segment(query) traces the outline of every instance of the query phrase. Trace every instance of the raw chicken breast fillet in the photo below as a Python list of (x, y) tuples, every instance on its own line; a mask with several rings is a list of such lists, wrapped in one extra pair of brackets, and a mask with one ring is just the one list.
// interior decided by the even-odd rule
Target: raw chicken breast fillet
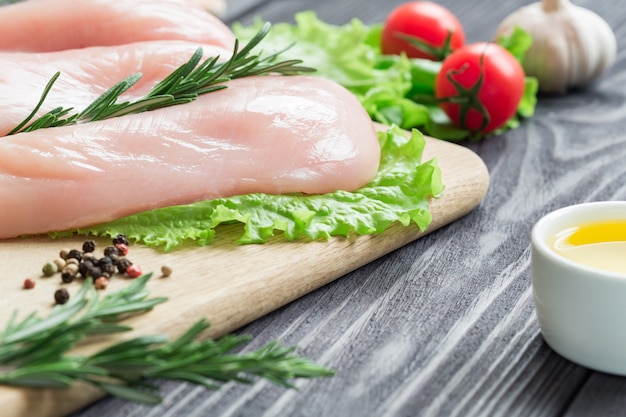
[(274, 193), (326, 193), (341, 189), (352, 191), (364, 185), (374, 177), (378, 168), (380, 149), (376, 132), (367, 114), (354, 96), (336, 83), (319, 78), (300, 76), (265, 76), (230, 81), (228, 89), (208, 94), (191, 103), (99, 122), (47, 129), (0, 138), (0, 238), (75, 228), (104, 222), (149, 209), (253, 192)]
[(74, 107), (74, 113), (80, 112), (107, 90), (130, 75), (137, 73), (143, 74), (141, 80), (125, 93), (122, 99), (130, 101), (141, 97), (178, 67), (189, 60), (198, 47), (203, 47), (204, 59), (220, 56), (224, 60), (228, 59), (232, 52), (220, 47), (184, 41), (153, 41), (121, 45), (113, 47), (92, 47), (83, 49), (34, 54), (30, 53), (0, 52), (0, 132), (0, 136), (4, 136), (28, 116), (35, 107), (47, 83), (58, 70), (61, 74), (52, 88), (38, 114), (41, 115), (57, 107)]
[(0, 50), (30, 52), (46, 52), (94, 46), (106, 46), (154, 40), (187, 40), (209, 45), (221, 46), (232, 50), (235, 40), (234, 34), (223, 22), (190, 0), (28, 0), (6, 6), (0, 7), (0, 27), (2, 31), (0, 38)]

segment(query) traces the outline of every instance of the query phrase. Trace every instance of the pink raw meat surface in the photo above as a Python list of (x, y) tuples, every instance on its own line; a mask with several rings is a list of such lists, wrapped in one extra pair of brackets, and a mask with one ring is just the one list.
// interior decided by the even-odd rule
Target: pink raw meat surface
[(0, 238), (75, 228), (103, 222), (149, 209), (253, 192), (274, 193), (328, 193), (339, 189), (354, 190), (364, 185), (374, 177), (378, 168), (380, 149), (375, 130), (367, 114), (354, 96), (336, 83), (319, 78), (300, 76), (266, 76), (230, 81), (228, 89), (208, 94), (191, 103), (99, 122), (47, 129), (0, 138)]
[(0, 52), (0, 132), (0, 136), (4, 136), (27, 116), (35, 107), (47, 83), (57, 71), (61, 73), (40, 110), (39, 115), (58, 107), (73, 107), (76, 113), (81, 111), (109, 88), (132, 74), (141, 73), (142, 79), (123, 96), (123, 100), (133, 100), (145, 95), (152, 87), (189, 59), (198, 47), (202, 47), (204, 51), (204, 59), (219, 56), (224, 60), (230, 57), (231, 51), (220, 47), (184, 41), (154, 41), (121, 45), (113, 47), (93, 47), (77, 50), (71, 50), (43, 53), (24, 53)]
[(185, 40), (232, 49), (235, 41), (234, 33), (217, 18), (189, 0), (28, 0), (0, 8), (0, 27), (2, 31), (0, 38), (0, 50), (30, 52), (46, 52), (94, 46), (106, 46), (154, 40)]

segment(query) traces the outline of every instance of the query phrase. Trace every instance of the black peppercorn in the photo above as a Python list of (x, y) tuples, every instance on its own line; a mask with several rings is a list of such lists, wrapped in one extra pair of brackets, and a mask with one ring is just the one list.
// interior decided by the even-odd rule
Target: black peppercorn
[(118, 254), (118, 249), (114, 246), (107, 246), (104, 250), (103, 252), (104, 256), (108, 257), (117, 256)]
[(54, 294), (54, 298), (57, 304), (64, 304), (69, 300), (70, 296), (68, 292), (65, 288), (62, 288), (57, 290)]
[(88, 253), (90, 254), (87, 254), (83, 255), (83, 257), (82, 261), (84, 262), (88, 261), (94, 264), (96, 264), (98, 260), (99, 259), (92, 255), (94, 254)]
[(110, 256), (105, 256), (100, 258), (99, 258), (96, 263), (100, 267), (105, 264), (112, 264), (113, 262), (113, 261)]
[(119, 255), (117, 254), (112, 254), (107, 257), (111, 259), (111, 260), (114, 265), (117, 264), (117, 263), (119, 259)]
[(126, 236), (122, 234), (118, 234), (112, 241), (113, 245), (121, 244), (128, 245), (129, 245), (129, 242)]
[(101, 269), (102, 273), (106, 273), (110, 276), (114, 275), (116, 270), (116, 267), (111, 258), (106, 256), (104, 257), (99, 259), (97, 263), (97, 266)]
[(132, 262), (126, 258), (122, 257), (120, 257), (117, 262), (116, 265), (120, 274), (125, 274), (128, 267), (132, 265)]
[(61, 274), (61, 278), (64, 283), (70, 283), (75, 279), (76, 275), (74, 271), (70, 270), (63, 270)]
[(83, 252), (88, 253), (94, 252), (95, 251), (96, 245), (94, 241), (92, 240), (88, 240), (83, 243), (82, 248)]
[(87, 275), (86, 277), (90, 277), (93, 279), (99, 278), (102, 274), (101, 268), (98, 267), (98, 266), (94, 266), (88, 270)]
[(81, 251), (75, 249), (71, 249), (67, 255), (67, 259), (75, 259), (79, 261), (81, 261), (83, 256)]
[(85, 260), (79, 264), (79, 268), (78, 272), (80, 273), (83, 278), (87, 278), (89, 275), (89, 270), (95, 266), (93, 262), (90, 260)]

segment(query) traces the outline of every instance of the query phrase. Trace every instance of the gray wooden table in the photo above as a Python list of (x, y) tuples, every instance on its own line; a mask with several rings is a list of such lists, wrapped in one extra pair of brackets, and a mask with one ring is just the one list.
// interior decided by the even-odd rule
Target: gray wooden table
[[(339, 371), (335, 378), (298, 382), (299, 391), (281, 389), (262, 381), (251, 386), (227, 385), (215, 392), (185, 384), (165, 383), (161, 386), (166, 398), (161, 406), (152, 408), (107, 398), (75, 414), (74, 417), (259, 416), (349, 416), (370, 417), (393, 416), (626, 416), (626, 379), (591, 371), (559, 357), (543, 342), (535, 316), (529, 269), (531, 227), (543, 214), (560, 207), (585, 201), (626, 199), (626, 46), (626, 1), (574, 1), (603, 15), (617, 34), (619, 51), (616, 66), (589, 90), (560, 97), (541, 97), (536, 116), (525, 122), (521, 128), (470, 147), (486, 162), (491, 174), (491, 187), (482, 205), (462, 219), (344, 277), (241, 329), (255, 338), (250, 348), (278, 339), (289, 345), (298, 345), (303, 355)], [(250, 22), (256, 15), (273, 22), (291, 21), (297, 11), (314, 9), (323, 21), (341, 25), (356, 16), (367, 23), (380, 22), (400, 0), (230, 0), (228, 21)], [(461, 19), (469, 41), (490, 40), (497, 23), (513, 10), (531, 1), (439, 0)]]

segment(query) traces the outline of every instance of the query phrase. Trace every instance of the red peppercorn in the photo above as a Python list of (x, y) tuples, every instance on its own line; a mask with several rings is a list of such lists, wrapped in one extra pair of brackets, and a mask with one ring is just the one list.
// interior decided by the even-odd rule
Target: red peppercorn
[(98, 277), (98, 278), (94, 280), (94, 284), (95, 288), (99, 290), (103, 290), (107, 288), (109, 283), (109, 280), (105, 277)]
[(23, 287), (25, 289), (31, 289), (35, 288), (36, 284), (35, 280), (34, 280), (31, 278), (27, 278), (24, 280)]
[(132, 264), (126, 269), (126, 273), (129, 277), (134, 278), (138, 277), (142, 275), (142, 271), (140, 266), (136, 264)]
[(120, 256), (126, 256), (128, 253), (128, 247), (126, 244), (122, 243), (118, 243), (114, 245), (117, 249)]

